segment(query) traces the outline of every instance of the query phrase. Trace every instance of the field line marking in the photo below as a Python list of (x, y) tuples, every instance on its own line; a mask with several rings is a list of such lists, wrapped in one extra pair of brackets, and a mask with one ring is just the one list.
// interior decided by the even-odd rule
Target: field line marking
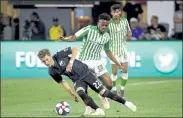
[(141, 82), (137, 83), (127, 84), (127, 86), (141, 85), (154, 84), (166, 83), (173, 82), (178, 82), (178, 81), (182, 82), (182, 80), (165, 80), (163, 81), (155, 81), (145, 82)]

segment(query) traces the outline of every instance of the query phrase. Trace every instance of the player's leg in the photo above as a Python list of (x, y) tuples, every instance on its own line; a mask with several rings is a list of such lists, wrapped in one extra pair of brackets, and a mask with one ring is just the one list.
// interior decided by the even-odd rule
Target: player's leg
[(133, 111), (135, 112), (136, 110), (136, 106), (132, 103), (127, 101), (121, 97), (114, 93), (110, 91), (105, 89), (102, 83), (97, 77), (97, 76), (91, 73), (88, 77), (89, 78), (84, 80), (87, 84), (88, 86), (89, 84), (90, 88), (104, 97), (106, 97), (118, 102), (123, 104)]
[(99, 76), (99, 78), (102, 82), (105, 87), (109, 90), (111, 90), (113, 85), (112, 80), (108, 72), (105, 72), (105, 73)]
[(122, 71), (121, 76), (122, 79), (121, 80), (120, 95), (122, 98), (124, 95), (124, 91), (128, 78), (128, 62), (123, 62), (125, 63), (121, 63), (122, 67)]
[(117, 73), (118, 67), (115, 63), (114, 65), (114, 62), (111, 62), (112, 72), (111, 77), (113, 84), (112, 91), (117, 94), (117, 88), (116, 84), (117, 78)]
[(104, 89), (103, 89), (99, 91), (99, 94), (104, 97), (110, 98), (110, 99), (115, 101), (119, 103), (121, 103), (127, 107), (134, 112), (136, 111), (136, 107), (132, 102), (128, 101), (114, 93), (108, 90)]
[[(101, 65), (97, 65), (95, 68), (95, 70), (98, 70), (96, 71), (95, 71), (97, 75), (108, 90), (111, 90), (112, 88), (112, 81), (110, 76), (108, 72), (107, 71), (107, 70), (103, 64), (99, 64)], [(101, 102), (102, 104), (104, 109), (109, 109), (110, 108), (110, 104), (107, 99), (108, 98), (105, 98), (99, 95), (100, 100), (101, 98)]]
[(75, 82), (74, 87), (74, 88), (76, 92), (81, 98), (85, 104), (87, 109), (85, 109), (84, 115), (88, 115), (92, 113), (93, 112), (94, 112), (92, 109), (96, 110), (99, 109), (99, 106), (95, 103), (91, 97), (87, 95), (87, 84), (81, 80), (79, 80)]

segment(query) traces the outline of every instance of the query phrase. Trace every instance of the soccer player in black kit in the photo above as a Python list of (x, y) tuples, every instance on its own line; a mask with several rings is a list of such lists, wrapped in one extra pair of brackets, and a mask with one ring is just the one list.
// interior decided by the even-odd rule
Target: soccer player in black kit
[(77, 96), (73, 93), (70, 87), (66, 81), (64, 81), (61, 75), (65, 75), (69, 77), (73, 82), (74, 84), (74, 88), (76, 92), (81, 98), (84, 102), (85, 104), (89, 106), (95, 110), (96, 111), (90, 115), (105, 115), (104, 111), (96, 105), (92, 98), (87, 94), (87, 87), (89, 86), (90, 88), (104, 97), (107, 97), (124, 105), (128, 108), (134, 112), (136, 111), (136, 107), (133, 103), (126, 100), (106, 89), (104, 87), (102, 83), (93, 70), (89, 69), (87, 65), (76, 59), (77, 54), (79, 49), (75, 48), (68, 47), (52, 56), (51, 55), (49, 50), (47, 49), (43, 49), (38, 52), (38, 56), (41, 61), (47, 66), (48, 66), (48, 71), (51, 77), (58, 83), (59, 83), (69, 92), (76, 102), (78, 102)]

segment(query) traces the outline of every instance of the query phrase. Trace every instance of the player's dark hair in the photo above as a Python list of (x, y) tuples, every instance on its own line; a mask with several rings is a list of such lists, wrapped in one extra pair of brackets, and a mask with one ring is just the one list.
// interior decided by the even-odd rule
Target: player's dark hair
[(111, 11), (120, 10), (122, 10), (122, 5), (120, 4), (113, 4), (110, 8)]
[(99, 15), (98, 20), (102, 20), (100, 19), (108, 21), (111, 19), (110, 15), (107, 14), (107, 13), (103, 13)]
[(39, 51), (37, 55), (39, 58), (43, 58), (47, 55), (50, 56), (51, 55), (49, 49), (43, 49)]

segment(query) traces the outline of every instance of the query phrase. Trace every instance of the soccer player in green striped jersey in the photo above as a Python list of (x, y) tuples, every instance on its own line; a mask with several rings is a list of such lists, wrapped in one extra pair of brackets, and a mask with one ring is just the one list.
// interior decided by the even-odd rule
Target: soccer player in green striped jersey
[[(83, 28), (77, 32), (76, 31), (75, 35), (67, 37), (62, 37), (61, 40), (68, 41), (73, 41), (82, 37), (83, 37), (83, 43), (79, 56), (79, 60), (80, 60), (94, 70), (97, 75), (104, 84), (110, 91), (112, 87), (112, 81), (110, 75), (104, 65), (101, 54), (102, 50), (104, 49), (108, 57), (116, 63), (114, 64), (116, 64), (121, 67), (121, 66), (113, 55), (109, 48), (110, 35), (109, 34), (107, 31), (110, 18), (110, 17), (108, 14), (104, 13), (100, 15), (99, 16), (97, 26), (88, 26)], [(102, 101), (102, 104), (105, 109), (109, 109), (110, 107), (110, 105), (106, 98), (102, 98), (100, 97)], [(90, 114), (92, 110), (87, 106), (84, 114)]]
[[(110, 49), (115, 56), (117, 60), (121, 63), (122, 68), (121, 79), (122, 77), (121, 81), (120, 94), (122, 98), (124, 95), (124, 90), (128, 77), (128, 53), (126, 43), (126, 39), (131, 36), (131, 31), (129, 25), (129, 24), (126, 18), (121, 17), (122, 13), (122, 6), (119, 4), (115, 4), (111, 6), (111, 13), (112, 17), (109, 24), (109, 32), (111, 37), (110, 44)], [(113, 85), (112, 92), (113, 90), (116, 94), (117, 93), (117, 89), (116, 85), (117, 75), (118, 66), (112, 61), (111, 60), (112, 73), (111, 77), (113, 82)]]

